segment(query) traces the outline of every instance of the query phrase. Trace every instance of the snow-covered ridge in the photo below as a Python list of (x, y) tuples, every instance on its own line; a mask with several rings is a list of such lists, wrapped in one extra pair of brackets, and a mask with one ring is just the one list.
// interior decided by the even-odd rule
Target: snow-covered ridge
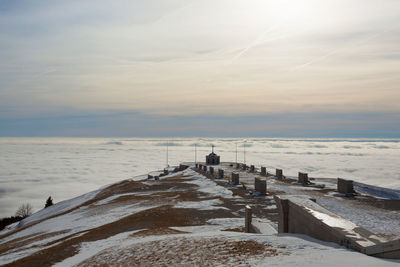
[[(275, 230), (276, 206), (272, 196), (250, 196), (249, 192), (253, 190), (254, 174), (241, 173), (245, 187), (228, 185), (226, 180), (211, 179), (189, 168), (182, 171), (163, 176), (158, 180), (151, 179), (139, 180), (135, 178), (115, 183), (73, 199), (64, 201), (33, 215), (24, 222), (24, 226), (4, 233), (0, 241), (4, 250), (0, 249), (0, 265), (30, 258), (37, 262), (42, 258), (58, 266), (68, 266), (81, 263), (92, 265), (100, 264), (117, 265), (134, 265), (139, 261), (151, 265), (162, 262), (169, 265), (186, 264), (199, 265), (205, 258), (211, 265), (226, 264), (247, 264), (253, 266), (284, 263), (289, 266), (307, 262), (309, 266), (329, 265), (326, 259), (334, 255), (344, 264), (352, 260), (364, 263), (364, 266), (382, 265), (391, 266), (393, 262), (386, 262), (344, 249), (340, 247), (301, 235), (277, 235)], [(244, 233), (244, 206), (250, 203), (254, 208), (255, 212), (254, 216), (271, 216), (261, 219), (254, 217), (254, 221), (265, 233), (258, 235)], [(299, 192), (304, 189), (297, 185), (284, 185), (268, 180), (271, 192), (290, 193)], [(228, 262), (224, 254), (237, 250), (242, 252), (230, 255)], [(228, 164), (221, 166), (227, 173), (232, 170)], [(185, 257), (185, 251), (189, 253), (191, 257)], [(312, 194), (314, 189), (309, 189), (307, 193)], [(214, 256), (207, 247), (213, 248)]]

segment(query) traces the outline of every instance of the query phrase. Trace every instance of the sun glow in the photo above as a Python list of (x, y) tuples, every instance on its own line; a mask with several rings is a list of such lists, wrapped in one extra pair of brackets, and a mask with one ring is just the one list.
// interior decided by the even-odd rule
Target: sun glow
[(283, 27), (310, 27), (313, 25), (320, 23), (323, 19), (321, 15), (323, 12), (323, 8), (319, 2), (311, 0), (282, 1), (276, 0), (266, 2), (266, 7), (272, 19), (278, 24)]

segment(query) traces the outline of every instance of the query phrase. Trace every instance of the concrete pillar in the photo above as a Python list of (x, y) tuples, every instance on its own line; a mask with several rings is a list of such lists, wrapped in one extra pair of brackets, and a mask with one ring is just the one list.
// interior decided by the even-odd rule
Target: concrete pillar
[(281, 169), (276, 169), (276, 175), (277, 179), (282, 180), (283, 178), (283, 170)]
[(234, 185), (238, 185), (239, 183), (239, 173), (233, 173), (232, 171), (232, 176), (231, 181)]
[(289, 200), (285, 199), (282, 199), (276, 196), (274, 198), (276, 203), (279, 216), (278, 217), (278, 233), (288, 233), (289, 231)]
[(209, 171), (212, 176), (214, 173), (214, 168), (213, 167), (209, 167)]
[(207, 172), (207, 166), (204, 165), (203, 167), (203, 171), (206, 172)]
[(255, 172), (255, 167), (256, 166), (252, 165), (250, 167), (250, 172), (253, 173)]
[(198, 169), (199, 164), (196, 163), (195, 166), (196, 169)]
[(354, 191), (353, 182), (352, 180), (347, 180), (339, 178), (337, 180), (337, 189), (339, 193), (348, 194), (352, 194), (356, 191)]
[(224, 170), (222, 169), (218, 169), (218, 177), (219, 179), (223, 179), (224, 177)]
[(240, 164), (238, 163), (236, 163), (236, 169), (239, 169), (240, 168)]
[(263, 176), (266, 176), (267, 175), (266, 168), (267, 167), (261, 167), (261, 173), (259, 173)]
[(251, 228), (252, 220), (252, 208), (248, 205), (246, 205), (245, 208), (245, 232), (247, 233), (251, 233), (252, 227)]
[(308, 174), (306, 173), (299, 172), (298, 175), (298, 183), (301, 183), (302, 185), (306, 185), (310, 183), (308, 178)]
[(266, 180), (263, 180), (259, 178), (255, 178), (254, 183), (254, 187), (256, 192), (258, 192), (264, 195), (266, 195), (267, 191), (266, 192), (267, 188), (267, 184)]

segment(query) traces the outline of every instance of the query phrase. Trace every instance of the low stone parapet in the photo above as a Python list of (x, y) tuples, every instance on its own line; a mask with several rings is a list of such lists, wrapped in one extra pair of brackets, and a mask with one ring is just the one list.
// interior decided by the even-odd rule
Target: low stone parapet
[(278, 180), (282, 180), (283, 178), (283, 170), (281, 169), (276, 169), (276, 175), (274, 176), (276, 176)]
[(308, 179), (308, 174), (306, 173), (299, 172), (298, 175), (298, 183), (303, 184), (301, 185), (306, 185), (310, 184), (309, 177)]
[(353, 195), (353, 193), (355, 193), (353, 185), (353, 181), (351, 180), (347, 180), (339, 178), (337, 180), (337, 188), (338, 192), (343, 194), (350, 195), (348, 194)]
[(266, 180), (263, 180), (259, 178), (255, 178), (254, 180), (254, 184), (255, 192), (257, 192), (263, 195), (266, 195), (267, 191), (267, 184)]
[(218, 169), (218, 179), (223, 179), (224, 177), (224, 170), (222, 169)]
[(239, 183), (239, 173), (236, 173), (232, 172), (231, 177), (231, 183), (235, 185), (238, 185)]
[(256, 166), (252, 165), (251, 164), (249, 172), (250, 171), (252, 173), (256, 172), (255, 171), (255, 167)]
[(267, 175), (266, 167), (261, 167), (260, 175), (265, 176)]

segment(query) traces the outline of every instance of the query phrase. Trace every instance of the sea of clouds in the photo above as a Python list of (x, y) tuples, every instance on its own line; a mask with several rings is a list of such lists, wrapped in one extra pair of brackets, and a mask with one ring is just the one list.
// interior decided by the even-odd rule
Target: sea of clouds
[(43, 207), (48, 196), (52, 196), (55, 202), (71, 198), (96, 189), (102, 186), (164, 168), (167, 164), (166, 149), (168, 143), (168, 163), (175, 166), (181, 162), (194, 161), (197, 154), (197, 161), (204, 161), (205, 155), (211, 151), (211, 145), (215, 145), (215, 151), (220, 155), (222, 161), (236, 161), (243, 162), (245, 157), (246, 163), (258, 166), (266, 166), (271, 172), (276, 168), (282, 168), (285, 175), (296, 176), (299, 171), (306, 172), (312, 177), (331, 178), (341, 177), (380, 186), (396, 189), (400, 189), (400, 139), (308, 139), (252, 138), (243, 139), (229, 138), (183, 138), (179, 139), (111, 138), (0, 138), (0, 218), (14, 214), (20, 204), (31, 203), (36, 211)]

